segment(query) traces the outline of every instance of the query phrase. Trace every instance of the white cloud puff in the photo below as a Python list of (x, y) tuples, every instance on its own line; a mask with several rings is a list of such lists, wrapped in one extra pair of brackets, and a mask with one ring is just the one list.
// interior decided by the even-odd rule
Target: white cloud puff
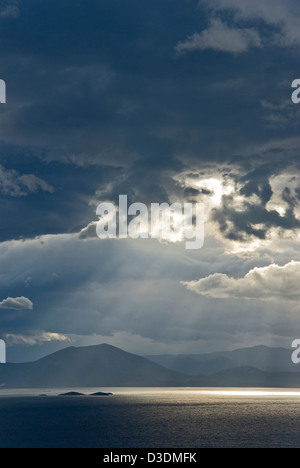
[(22, 310), (31, 310), (33, 309), (33, 305), (32, 301), (27, 298), (22, 296), (22, 297), (13, 298), (9, 297), (4, 300), (0, 303), (0, 309)]
[(291, 261), (291, 262), (281, 267), (275, 264), (270, 265), (262, 268), (255, 268), (249, 271), (244, 277), (237, 279), (218, 273), (196, 281), (182, 283), (186, 288), (200, 295), (207, 297), (224, 299), (235, 298), (271, 300), (298, 301), (300, 297), (299, 285), (300, 281), (300, 262)]

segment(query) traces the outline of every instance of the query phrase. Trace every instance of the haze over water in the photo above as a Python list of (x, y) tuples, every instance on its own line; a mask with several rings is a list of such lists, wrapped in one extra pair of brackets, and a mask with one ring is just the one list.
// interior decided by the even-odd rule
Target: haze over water
[[(88, 396), (70, 397), (56, 396), (70, 389), (44, 391), (36, 390), (0, 391), (0, 447), (80, 447), (113, 448), (181, 448), (222, 447), (300, 447), (300, 391), (293, 389), (199, 389), (121, 389), (98, 389), (74, 389), (88, 395), (99, 390), (114, 392), (113, 397), (92, 397)], [(40, 397), (41, 392), (49, 397)]]

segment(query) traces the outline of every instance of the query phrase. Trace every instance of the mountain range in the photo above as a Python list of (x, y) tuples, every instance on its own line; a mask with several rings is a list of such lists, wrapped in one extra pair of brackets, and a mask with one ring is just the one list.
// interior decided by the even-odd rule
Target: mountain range
[(147, 358), (135, 355), (109, 345), (101, 345), (75, 348), (71, 347), (66, 348), (34, 362), (18, 364), (0, 364), (0, 388), (50, 388), (91, 387), (265, 387), (300, 388), (300, 374), (296, 365), (290, 366), (291, 354), (287, 349), (259, 347), (206, 355), (154, 356)]
[(185, 355), (153, 355), (147, 356), (147, 358), (161, 365), (177, 372), (195, 376), (201, 374), (208, 375), (227, 370), (235, 367), (248, 366), (253, 367), (260, 370), (270, 372), (297, 372), (300, 368), (293, 364), (291, 358), (292, 351), (284, 348), (273, 348), (265, 346), (255, 346), (257, 347), (239, 349), (232, 351), (218, 352), (207, 354)]

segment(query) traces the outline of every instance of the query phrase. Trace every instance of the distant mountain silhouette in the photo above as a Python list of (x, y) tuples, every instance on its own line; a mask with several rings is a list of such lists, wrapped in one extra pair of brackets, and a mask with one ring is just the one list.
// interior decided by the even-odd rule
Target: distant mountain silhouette
[[(158, 360), (166, 365), (176, 365), (178, 369), (187, 372), (202, 370), (194, 376), (168, 369), (150, 360), (121, 350), (115, 347), (103, 344), (102, 345), (76, 348), (71, 346), (34, 362), (19, 364), (0, 364), (0, 388), (67, 388), (90, 387), (218, 387), (265, 387), (300, 388), (300, 372), (278, 372), (262, 370), (248, 364), (255, 361), (257, 365), (280, 369), (285, 367), (289, 368), (290, 353), (285, 350), (260, 347), (238, 350), (227, 353), (214, 353), (209, 355), (187, 356), (155, 356)], [(299, 369), (294, 365), (293, 370)], [(181, 366), (186, 365), (185, 369)]]
[(200, 374), (209, 375), (229, 369), (237, 367), (253, 367), (260, 370), (271, 372), (298, 372), (300, 369), (292, 363), (291, 358), (292, 350), (281, 348), (272, 348), (265, 346), (255, 346), (257, 347), (239, 349), (232, 351), (212, 353), (208, 354), (190, 355), (167, 355), (147, 356), (147, 358), (176, 372), (182, 372), (191, 375), (198, 375)]
[(35, 362), (20, 364), (5, 364), (0, 366), (0, 387), (21, 388), (85, 387), (138, 386), (175, 386), (183, 384), (187, 377), (162, 367), (142, 357), (128, 353), (109, 345), (102, 345), (76, 348), (70, 347), (59, 351)]
[(147, 356), (148, 359), (173, 371), (183, 373), (193, 376), (201, 374), (206, 375), (210, 375), (220, 371), (232, 368), (237, 367), (238, 363), (225, 357), (213, 357), (206, 358), (206, 356), (200, 355), (160, 355), (156, 356)]

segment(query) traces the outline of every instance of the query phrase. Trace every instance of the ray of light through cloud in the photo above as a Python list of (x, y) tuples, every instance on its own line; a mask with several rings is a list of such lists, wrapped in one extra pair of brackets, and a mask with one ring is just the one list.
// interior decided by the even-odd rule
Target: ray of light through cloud
[[(300, 223), (299, 134), (300, 107), (292, 101), (292, 82), (299, 77), (299, 3), (295, 0), (223, 0), (159, 1), (93, 2), (4, 0), (0, 8), (1, 76), (7, 84), (7, 102), (0, 106), (0, 276), (0, 337), (8, 342), (8, 353), (13, 360), (32, 359), (69, 345), (96, 343), (100, 339), (138, 353), (169, 352), (196, 353), (265, 343), (289, 346), (297, 326)], [(205, 238), (202, 249), (187, 250), (181, 229), (173, 229), (162, 239), (148, 236), (150, 218), (139, 225), (139, 239), (98, 239), (96, 207), (107, 202), (118, 210), (119, 195), (128, 196), (128, 205), (143, 204), (151, 213), (151, 204), (204, 204)], [(182, 218), (177, 212), (173, 220), (173, 228), (182, 225)]]

